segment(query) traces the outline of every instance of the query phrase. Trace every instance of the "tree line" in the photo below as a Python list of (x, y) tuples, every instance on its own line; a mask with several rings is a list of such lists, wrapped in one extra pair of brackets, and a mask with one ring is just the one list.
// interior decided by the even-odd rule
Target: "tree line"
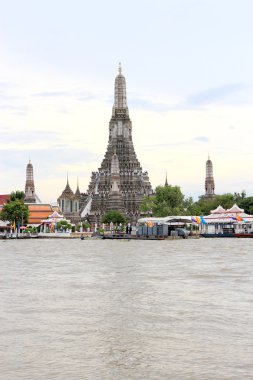
[(140, 207), (140, 210), (147, 215), (159, 216), (161, 217), (171, 215), (206, 215), (210, 214), (210, 211), (216, 209), (220, 204), (223, 208), (227, 209), (231, 208), (235, 203), (247, 213), (249, 214), (253, 214), (253, 196), (247, 197), (244, 190), (240, 193), (227, 193), (219, 195), (214, 195), (211, 199), (204, 196), (199, 197), (198, 201), (194, 201), (192, 197), (185, 197), (179, 186), (165, 185), (167, 186), (160, 186), (156, 187), (154, 195), (144, 197)]
[[(226, 209), (231, 208), (235, 203), (248, 214), (253, 214), (253, 197), (251, 196), (247, 197), (244, 190), (240, 193), (227, 193), (219, 195), (215, 195), (211, 198), (207, 198), (204, 196), (199, 197), (198, 201), (194, 201), (192, 197), (185, 197), (179, 186), (166, 185), (156, 187), (154, 195), (144, 197), (140, 207), (141, 213), (150, 216), (162, 217), (172, 215), (191, 215), (195, 216), (200, 215), (206, 215), (210, 214), (210, 211), (215, 209), (220, 205)], [(25, 195), (23, 191), (14, 191), (0, 213), (0, 219), (11, 222), (14, 225), (18, 226), (27, 225), (29, 214), (29, 208), (24, 202)], [(117, 210), (106, 213), (103, 217), (102, 222), (105, 223), (123, 224), (127, 223), (127, 217)]]

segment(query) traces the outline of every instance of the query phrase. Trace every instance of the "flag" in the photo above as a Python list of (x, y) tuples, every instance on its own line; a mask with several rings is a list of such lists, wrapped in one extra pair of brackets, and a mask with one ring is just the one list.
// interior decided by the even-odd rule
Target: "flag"
[(242, 216), (237, 215), (236, 218), (237, 221), (242, 221), (244, 220), (240, 217)]
[(201, 220), (199, 216), (196, 216), (196, 220), (199, 225), (201, 222)]
[(197, 223), (197, 222), (196, 218), (192, 216), (191, 219), (193, 223)]
[(201, 223), (203, 224), (207, 224), (207, 223), (202, 215), (201, 217), (200, 215)]

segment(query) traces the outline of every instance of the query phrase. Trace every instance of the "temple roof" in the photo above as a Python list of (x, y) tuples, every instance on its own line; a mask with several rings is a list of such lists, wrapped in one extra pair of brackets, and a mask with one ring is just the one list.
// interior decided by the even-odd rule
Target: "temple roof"
[(221, 214), (238, 213), (243, 213), (244, 211), (245, 210), (240, 208), (236, 205), (238, 204), (234, 204), (232, 207), (232, 208), (225, 210), (223, 207), (219, 205), (216, 209), (211, 211), (211, 214)]
[(77, 178), (77, 188), (75, 194), (76, 196), (80, 196), (81, 195), (79, 187), (79, 182)]
[(252, 222), (253, 220), (253, 215), (249, 215), (245, 213), (244, 214), (244, 210), (239, 208), (235, 203), (231, 208), (226, 210), (220, 206), (215, 210), (211, 211), (211, 214), (207, 216), (204, 216), (204, 220), (208, 223), (229, 223)]
[(55, 211), (50, 215), (49, 214), (49, 218), (59, 219), (63, 219), (63, 215), (58, 213), (59, 212)]
[(237, 204), (234, 204), (232, 207), (232, 208), (226, 210), (227, 213), (243, 213), (244, 211), (244, 209), (242, 209), (237, 206)]
[(47, 219), (50, 214), (52, 214), (52, 212), (53, 210), (51, 205), (49, 204), (36, 204), (32, 203), (34, 204), (28, 204), (29, 212), (30, 212), (28, 220), (28, 225), (31, 224), (40, 224), (42, 219)]
[(68, 176), (67, 177), (67, 182), (66, 186), (61, 195), (59, 198), (63, 198), (68, 197), (66, 198), (74, 196), (74, 194), (69, 185)]
[(211, 210), (211, 214), (222, 214), (226, 212), (226, 211), (223, 207), (219, 205), (215, 210)]

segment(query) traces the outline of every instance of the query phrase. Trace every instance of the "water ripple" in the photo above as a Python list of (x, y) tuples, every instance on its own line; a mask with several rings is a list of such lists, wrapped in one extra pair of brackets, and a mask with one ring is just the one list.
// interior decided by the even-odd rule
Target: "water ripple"
[(135, 380), (139, 379), (206, 380), (240, 379), (249, 380), (253, 378), (253, 299), (252, 294), (253, 268), (253, 240), (235, 239), (211, 239), (163, 241), (131, 241), (127, 242), (91, 240), (36, 240), (0, 242), (0, 378), (4, 380), (75, 380), (84, 379)]

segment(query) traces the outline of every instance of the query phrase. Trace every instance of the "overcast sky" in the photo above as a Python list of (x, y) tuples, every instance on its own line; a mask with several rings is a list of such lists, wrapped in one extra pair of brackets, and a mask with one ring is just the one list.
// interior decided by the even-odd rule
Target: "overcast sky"
[(70, 185), (75, 192), (78, 177), (81, 191), (87, 190), (91, 172), (98, 169), (104, 156), (108, 140), (108, 128), (113, 102), (114, 81), (120, 61), (126, 78), (129, 111), (133, 126), (133, 139), (136, 153), (143, 169), (148, 171), (153, 188), (164, 183), (166, 170), (169, 184), (179, 185), (186, 196), (192, 196), (196, 199), (204, 193), (205, 165), (209, 153), (213, 162), (216, 193), (232, 192), (246, 190), (247, 195), (253, 195), (253, 51), (252, 47), (253, 27), (253, 0), (247, 0), (117, 0), (42, 0), (0, 0), (0, 153), (0, 195), (19, 189), (24, 189), (26, 166), (30, 157), (33, 164), (36, 192), (42, 201), (54, 201), (60, 195), (65, 186), (68, 171)]

